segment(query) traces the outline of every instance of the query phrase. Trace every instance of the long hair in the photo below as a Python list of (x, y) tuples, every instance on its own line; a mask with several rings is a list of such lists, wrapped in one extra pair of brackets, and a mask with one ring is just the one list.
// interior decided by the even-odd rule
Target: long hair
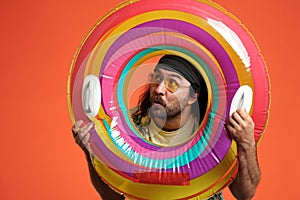
[(141, 123), (142, 118), (148, 116), (148, 113), (151, 106), (150, 95), (150, 89), (149, 84), (145, 89), (145, 91), (140, 95), (138, 103), (137, 110), (132, 113), (132, 117), (133, 121), (136, 125), (140, 125)]

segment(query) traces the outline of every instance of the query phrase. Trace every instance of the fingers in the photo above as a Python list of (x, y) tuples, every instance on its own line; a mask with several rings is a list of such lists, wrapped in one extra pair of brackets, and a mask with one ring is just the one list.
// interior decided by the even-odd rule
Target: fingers
[(241, 129), (239, 125), (235, 120), (235, 118), (234, 120), (232, 116), (231, 119), (230, 117), (227, 125), (227, 128), (229, 132), (228, 132), (232, 139), (236, 140), (237, 136), (238, 136), (237, 132)]
[(228, 126), (232, 129), (233, 129), (234, 132), (235, 130), (240, 131), (241, 127), (243, 127), (245, 122), (244, 121), (241, 117), (237, 112), (236, 112), (231, 115), (233, 116), (229, 118), (228, 123), (229, 121)]
[(92, 128), (94, 124), (93, 122), (90, 122), (85, 125), (81, 128), (79, 127), (84, 123), (82, 122), (84, 121), (80, 120), (76, 122), (75, 123), (72, 127), (72, 131), (75, 137), (79, 132), (83, 133), (87, 133), (86, 132), (90, 131), (91, 127)]
[(244, 119), (248, 117), (245, 115), (249, 115), (242, 110), (237, 110), (237, 111), (233, 113), (231, 117), (230, 117), (228, 121), (227, 128), (232, 137), (235, 138), (237, 133), (242, 131), (242, 129), (246, 127), (246, 123)]
[(231, 118), (229, 118), (229, 123), (234, 127), (240, 127), (238, 126), (242, 123), (242, 119), (236, 111), (235, 113), (233, 113)]
[(89, 136), (89, 132), (93, 126), (93, 122), (90, 122), (88, 123), (81, 128), (80, 129), (78, 133), (80, 139), (82, 140), (87, 137), (88, 134)]
[(90, 122), (88, 123), (84, 126), (82, 127), (80, 132), (85, 132), (85, 133), (90, 131), (94, 124), (93, 122)]
[(84, 145), (86, 146), (88, 142), (90, 137), (90, 133), (89, 132), (93, 126), (94, 125), (93, 122), (90, 122), (87, 124), (82, 128), (81, 129), (79, 132), (79, 137)]
[(75, 123), (72, 127), (72, 131), (75, 141), (83, 150), (87, 149), (87, 150), (89, 149), (89, 145), (90, 135), (89, 131), (93, 128), (94, 124), (93, 122), (90, 122), (86, 124), (82, 127), (79, 126), (82, 126), (83, 122), (84, 121), (80, 120), (76, 122)]
[(236, 112), (232, 114), (228, 121), (227, 126), (228, 133), (231, 137), (234, 140), (239, 144), (248, 143), (253, 143), (254, 139), (254, 123), (251, 117), (246, 111), (242, 110), (237, 110)]
[(79, 121), (75, 122), (74, 126), (76, 127), (80, 127), (81, 124), (82, 126), (83, 121), (81, 120), (77, 120)]
[(250, 115), (244, 110), (237, 110), (237, 111), (233, 113), (231, 118), (229, 119), (229, 123), (233, 125), (233, 127), (238, 128), (238, 127), (245, 128), (248, 126), (253, 124), (253, 121)]
[(245, 110), (240, 109), (238, 110), (237, 111), (237, 112), (241, 118), (242, 120), (247, 121), (252, 121), (252, 118), (250, 116)]
[(84, 121), (80, 120), (76, 122), (75, 123), (72, 127), (72, 132), (74, 137), (76, 137), (77, 136), (79, 131), (80, 131), (80, 126), (81, 126), (83, 122)]

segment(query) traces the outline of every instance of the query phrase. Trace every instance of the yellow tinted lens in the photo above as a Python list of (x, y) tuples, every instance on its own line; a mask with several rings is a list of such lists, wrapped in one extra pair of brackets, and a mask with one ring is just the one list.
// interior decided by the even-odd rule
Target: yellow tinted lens
[(151, 74), (148, 75), (148, 79), (150, 86), (158, 86), (156, 85), (160, 84), (161, 80), (161, 77), (159, 75), (151, 73)]
[(172, 79), (166, 79), (165, 82), (165, 86), (167, 90), (173, 93), (177, 91), (179, 87), (178, 83), (174, 80)]
[(152, 82), (156, 83), (160, 83), (162, 80), (161, 76), (157, 74), (154, 74), (152, 80)]

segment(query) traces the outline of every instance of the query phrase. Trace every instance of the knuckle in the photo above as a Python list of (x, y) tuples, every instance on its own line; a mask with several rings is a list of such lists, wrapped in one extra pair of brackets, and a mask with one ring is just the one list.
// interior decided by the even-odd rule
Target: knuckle
[(234, 128), (231, 132), (232, 137), (233, 136), (236, 136), (236, 130)]
[(238, 117), (239, 115), (237, 111), (235, 112), (234, 112), (232, 116), (234, 119)]
[(253, 121), (252, 120), (247, 122), (247, 127), (254, 127), (255, 125)]
[(240, 132), (244, 129), (243, 128), (239, 126), (235, 129), (239, 132)]
[(245, 129), (249, 126), (248, 125), (247, 123), (242, 123), (240, 126), (240, 130)]

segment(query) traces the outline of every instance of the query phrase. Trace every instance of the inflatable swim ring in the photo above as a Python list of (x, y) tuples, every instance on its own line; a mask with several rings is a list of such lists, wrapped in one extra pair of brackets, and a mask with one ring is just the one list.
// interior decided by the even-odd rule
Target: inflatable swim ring
[[(124, 2), (105, 16), (96, 24), (83, 41), (75, 56), (68, 78), (67, 96), (70, 116), (73, 122), (81, 119), (86, 122), (94, 120), (95, 128), (91, 132), (91, 147), (95, 153), (94, 166), (97, 172), (108, 185), (116, 191), (130, 198), (141, 199), (175, 199), (206, 198), (215, 194), (230, 184), (237, 171), (236, 145), (226, 134), (225, 123), (231, 113), (242, 106), (247, 108), (255, 123), (255, 140), (259, 141), (264, 132), (268, 120), (270, 100), (269, 81), (267, 70), (264, 60), (253, 37), (238, 19), (217, 4), (204, 0), (139, 0)], [(181, 144), (174, 146), (161, 146), (153, 144), (142, 137), (136, 129), (130, 117), (131, 102), (131, 94), (128, 89), (136, 71), (142, 67), (147, 61), (165, 54), (171, 54), (183, 57), (193, 64), (204, 77), (208, 90), (208, 103), (205, 117), (194, 136)]]

